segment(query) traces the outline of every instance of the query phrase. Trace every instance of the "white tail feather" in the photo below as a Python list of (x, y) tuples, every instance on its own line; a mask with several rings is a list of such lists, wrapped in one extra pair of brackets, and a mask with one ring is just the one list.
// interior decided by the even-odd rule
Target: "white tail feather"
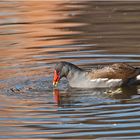
[(140, 80), (140, 75), (139, 75), (135, 78), (138, 80)]

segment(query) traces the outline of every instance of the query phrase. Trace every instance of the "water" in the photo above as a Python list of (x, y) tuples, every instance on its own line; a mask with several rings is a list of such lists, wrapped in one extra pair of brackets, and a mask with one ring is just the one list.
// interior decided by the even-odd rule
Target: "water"
[(92, 90), (80, 89), (70, 89), (67, 82), (64, 78), (59, 85), (59, 89), (53, 89), (52, 83), (53, 73), (53, 63), (62, 60), (71, 62), (85, 69), (90, 69), (95, 67), (100, 64), (108, 64), (116, 62), (127, 62), (135, 66), (140, 66), (140, 6), (140, 2), (101, 2), (79, 1), (74, 2), (68, 1), (21, 1), (0, 1), (0, 80), (0, 138), (56, 138), (65, 139), (69, 138), (86, 139), (90, 138), (94, 139), (123, 138), (140, 139), (140, 86), (133, 86), (115, 90), (113, 92), (106, 89), (96, 89)]

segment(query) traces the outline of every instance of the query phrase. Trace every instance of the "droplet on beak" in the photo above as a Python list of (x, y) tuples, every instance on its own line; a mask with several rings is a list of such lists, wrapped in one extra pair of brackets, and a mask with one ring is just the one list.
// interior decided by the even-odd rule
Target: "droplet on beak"
[(56, 87), (58, 86), (58, 82), (53, 82), (53, 86)]

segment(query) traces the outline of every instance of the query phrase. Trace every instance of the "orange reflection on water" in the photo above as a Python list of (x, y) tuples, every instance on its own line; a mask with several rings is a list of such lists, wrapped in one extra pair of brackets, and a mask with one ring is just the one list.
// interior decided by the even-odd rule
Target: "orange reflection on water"
[[(67, 51), (73, 48), (55, 47), (50, 46), (60, 46), (73, 43), (73, 38), (63, 38), (64, 35), (76, 34), (79, 32), (70, 30), (66, 30), (63, 28), (67, 28), (74, 27), (83, 25), (83, 23), (65, 22), (67, 23), (56, 22), (66, 19), (70, 17), (69, 11), (63, 10), (61, 9), (65, 7), (65, 2), (61, 1), (18, 1), (11, 3), (7, 4), (2, 2), (1, 7), (5, 7), (2, 11), (7, 14), (1, 14), (2, 21), (0, 23), (3, 26), (0, 26), (1, 33), (0, 36), (0, 44), (1, 48), (0, 49), (1, 68), (0, 79), (4, 79), (8, 77), (13, 77), (21, 74), (22, 75), (32, 75), (42, 73), (43, 69), (38, 71), (30, 70), (29, 69), (32, 65), (36, 65), (40, 59), (34, 56), (43, 56), (48, 57), (47, 61), (48, 63), (54, 61), (52, 58), (58, 56), (49, 52), (57, 51), (61, 52), (62, 51)], [(18, 67), (23, 67), (21, 68)]]
[(59, 94), (59, 89), (54, 89), (53, 92), (54, 97), (54, 101), (55, 101), (57, 105), (59, 105), (61, 101), (60, 92)]

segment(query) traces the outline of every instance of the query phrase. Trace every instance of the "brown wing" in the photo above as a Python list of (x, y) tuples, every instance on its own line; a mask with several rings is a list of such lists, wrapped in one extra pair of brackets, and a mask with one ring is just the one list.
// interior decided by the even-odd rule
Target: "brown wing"
[(131, 66), (127, 64), (122, 63), (118, 63), (116, 64), (112, 64), (114, 65), (107, 66), (101, 69), (98, 69), (94, 71), (89, 73), (89, 77), (92, 79), (101, 78), (118, 79), (121, 79), (125, 81), (129, 79), (129, 78), (133, 78), (137, 76), (139, 72), (132, 66)]

